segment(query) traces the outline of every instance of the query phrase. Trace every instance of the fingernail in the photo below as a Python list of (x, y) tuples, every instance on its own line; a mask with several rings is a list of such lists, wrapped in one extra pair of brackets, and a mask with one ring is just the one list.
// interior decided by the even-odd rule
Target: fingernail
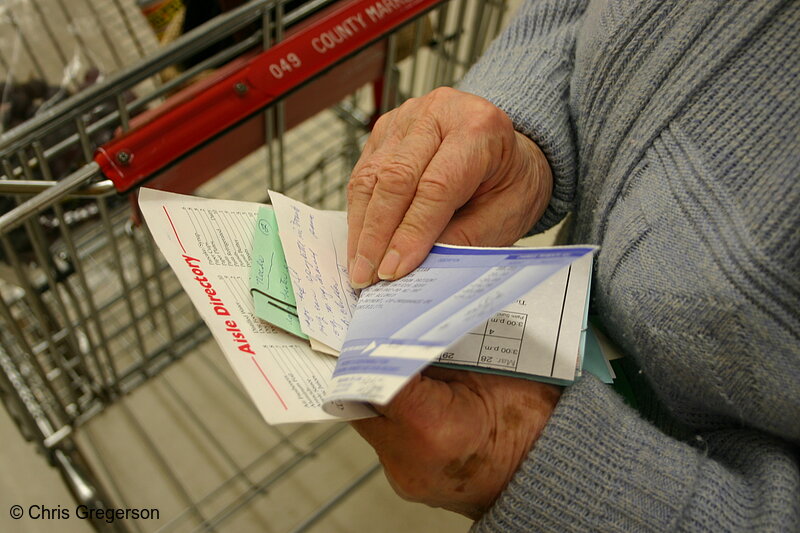
[(350, 274), (351, 286), (354, 288), (358, 289), (366, 287), (371, 283), (374, 271), (374, 267), (372, 263), (359, 254), (356, 258), (353, 268)]
[(400, 260), (400, 254), (395, 250), (391, 248), (385, 255), (378, 269), (378, 277), (382, 280), (390, 280), (394, 279)]

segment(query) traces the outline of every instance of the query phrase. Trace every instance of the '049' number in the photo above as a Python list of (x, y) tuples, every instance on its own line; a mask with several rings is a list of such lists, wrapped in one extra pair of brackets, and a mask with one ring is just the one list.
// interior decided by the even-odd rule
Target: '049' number
[(270, 73), (277, 79), (281, 79), (285, 74), (291, 72), (302, 65), (300, 58), (294, 53), (288, 53), (285, 57), (280, 59), (277, 63), (270, 64), (268, 68)]

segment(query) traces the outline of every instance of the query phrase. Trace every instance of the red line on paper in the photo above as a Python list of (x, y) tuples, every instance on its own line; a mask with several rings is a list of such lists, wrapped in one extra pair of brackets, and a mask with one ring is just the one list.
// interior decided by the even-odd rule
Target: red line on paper
[(251, 356), (252, 361), (253, 361), (260, 372), (282, 405), (285, 410), (288, 410), (288, 408), (284, 401), (267, 376), (257, 361), (254, 356)]
[(162, 206), (163, 209), (169, 221), (178, 242), (181, 247), (184, 254), (186, 254), (186, 252), (185, 248), (182, 243), (176, 229), (168, 212), (166, 206)]

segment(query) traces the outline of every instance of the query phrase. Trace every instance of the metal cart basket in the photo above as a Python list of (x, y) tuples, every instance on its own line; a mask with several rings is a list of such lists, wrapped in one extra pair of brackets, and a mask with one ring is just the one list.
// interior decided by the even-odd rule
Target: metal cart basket
[(457, 81), (498, 31), (507, 8), (504, 0), (316, 0), (304, 1), (255, 0), (217, 16), (168, 43), (159, 45), (134, 0), (30, 0), (8, 3), (0, 9), (0, 70), (4, 71), (3, 106), (7, 114), (12, 90), (28, 77), (43, 87), (60, 87), (60, 94), (50, 92), (35, 114), (7, 127), (0, 139), (0, 397), (21, 432), (59, 472), (78, 503), (97, 509), (158, 508), (159, 520), (92, 520), (97, 529), (152, 531), (236, 530), (287, 531), (347, 531), (327, 514), (380, 470), (374, 456), (351, 437), (346, 423), (267, 427), (239, 386), (197, 314), (154, 245), (136, 209), (135, 196), (140, 185), (221, 198), (265, 201), (268, 187), (323, 208), (343, 209), (348, 174), (377, 115), (405, 99)]

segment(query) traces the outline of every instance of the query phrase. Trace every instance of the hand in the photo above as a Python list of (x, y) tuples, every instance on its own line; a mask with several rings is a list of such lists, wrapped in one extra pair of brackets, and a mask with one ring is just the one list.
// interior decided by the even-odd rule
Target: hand
[(350, 422), (353, 426), (376, 450), (390, 482), (398, 494), (406, 499), (454, 511), (476, 520), (488, 510), (505, 487), (539, 436), (561, 394), (559, 387), (517, 378), (432, 367), (416, 377), (386, 406), (375, 406), (381, 416)]
[(544, 212), (552, 193), (552, 175), (545, 156), (534, 142), (514, 130), (511, 121), (504, 112), (480, 97), (448, 88), (440, 88), (423, 97), (410, 100), (379, 119), (352, 173), (348, 189), (348, 262), (351, 284), (358, 289), (381, 279), (396, 279), (407, 274), (422, 262), (435, 241), (464, 245), (509, 246), (527, 232)]

